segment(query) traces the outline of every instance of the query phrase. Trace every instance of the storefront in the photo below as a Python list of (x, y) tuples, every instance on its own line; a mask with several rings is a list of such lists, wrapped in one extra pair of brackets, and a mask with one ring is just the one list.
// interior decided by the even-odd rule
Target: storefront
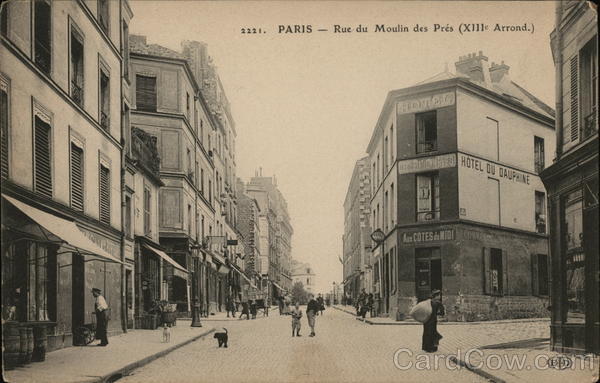
[(42, 327), (46, 330), (49, 351), (73, 345), (73, 330), (83, 325), (92, 326), (94, 322), (94, 300), (90, 292), (92, 287), (101, 288), (108, 303), (112, 319), (108, 331), (114, 334), (121, 331), (120, 311), (121, 305), (120, 293), (121, 263), (118, 258), (118, 242), (106, 235), (80, 227), (73, 221), (33, 205), (3, 194), (2, 199), (3, 222), (2, 233), (2, 320), (22, 327)]
[(398, 239), (399, 247), (394, 259), (387, 262), (398, 265), (397, 286), (391, 281), (390, 313), (393, 317), (399, 312), (401, 317), (406, 317), (411, 307), (417, 302), (428, 298), (433, 290), (441, 290), (447, 318), (454, 321), (490, 320), (514, 318), (548, 317), (548, 248), (545, 236), (532, 233), (504, 230), (481, 224), (460, 223), (447, 225), (430, 225), (423, 227), (400, 230)]

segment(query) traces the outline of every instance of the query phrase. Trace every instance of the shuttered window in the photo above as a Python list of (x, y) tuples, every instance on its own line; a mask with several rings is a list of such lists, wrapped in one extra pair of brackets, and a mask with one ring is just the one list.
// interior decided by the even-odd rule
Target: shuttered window
[(571, 127), (570, 138), (572, 142), (577, 141), (579, 134), (579, 109), (578, 78), (578, 57), (576, 54), (570, 61), (570, 95), (571, 99), (570, 112)]
[(99, 79), (100, 77), (100, 125), (106, 130), (110, 130), (110, 77), (104, 70), (100, 70)]
[(51, 130), (50, 125), (43, 121), (38, 117), (36, 115), (35, 120), (34, 157), (35, 155), (34, 166), (34, 185), (35, 191), (47, 197), (52, 198), (52, 188), (51, 153), (51, 135), (50, 137)]
[(152, 111), (156, 111), (157, 102), (156, 85), (156, 78), (150, 76), (136, 75), (136, 106), (138, 110)]
[(8, 154), (9, 148), (9, 140), (8, 133), (9, 135), (8, 102), (8, 97), (7, 86), (5, 89), (4, 83), (1, 83), (0, 94), (0, 120), (1, 148), (0, 146), (1, 154), (0, 158), (1, 164), (1, 175), (2, 179), (8, 178), (8, 172), (9, 174), (8, 162), (9, 158)]
[(106, 224), (110, 224), (110, 170), (106, 167), (100, 164), (100, 176), (99, 189), (100, 211), (100, 221)]
[(84, 158), (82, 149), (73, 143), (71, 143), (71, 193), (71, 207), (75, 210), (83, 212), (84, 208), (84, 169), (83, 162)]
[(148, 188), (144, 188), (144, 234), (146, 235), (150, 235), (151, 233), (151, 194), (149, 189)]

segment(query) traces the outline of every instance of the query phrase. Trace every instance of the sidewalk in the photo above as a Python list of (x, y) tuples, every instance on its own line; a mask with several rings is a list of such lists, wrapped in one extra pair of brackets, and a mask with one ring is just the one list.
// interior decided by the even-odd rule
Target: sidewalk
[(210, 334), (214, 329), (212, 325), (205, 324), (200, 328), (189, 327), (190, 322), (177, 320), (177, 326), (171, 328), (171, 343), (162, 343), (162, 328), (154, 330), (131, 330), (125, 334), (109, 337), (109, 345), (105, 347), (98, 347), (94, 344), (83, 347), (75, 346), (47, 353), (45, 362), (33, 363), (4, 372), (4, 380), (12, 383), (29, 382), (46, 382), (50, 383), (61, 382), (109, 382), (166, 354)]
[[(208, 317), (201, 317), (200, 319), (201, 323), (205, 322), (226, 321), (236, 321), (240, 320), (241, 312), (236, 312), (235, 318), (231, 317), (227, 317), (226, 312), (218, 312)], [(278, 310), (276, 306), (272, 306), (269, 310), (269, 315), (278, 315)], [(181, 322), (186, 324), (184, 325), (189, 325), (191, 318), (178, 318), (177, 323)], [(256, 318), (257, 319), (265, 318), (262, 309), (258, 311)], [(247, 320), (245, 314), (243, 320)], [(250, 320), (252, 320), (252, 316), (250, 316)]]

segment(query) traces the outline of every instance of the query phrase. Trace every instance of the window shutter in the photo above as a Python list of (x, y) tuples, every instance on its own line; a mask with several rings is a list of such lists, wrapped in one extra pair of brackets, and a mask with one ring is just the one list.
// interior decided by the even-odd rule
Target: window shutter
[(71, 207), (78, 211), (84, 211), (84, 189), (83, 156), (83, 150), (73, 143), (71, 145)]
[(491, 271), (490, 266), (491, 262), (490, 257), (490, 248), (485, 248), (484, 246), (483, 251), (483, 266), (484, 294), (491, 294), (492, 289), (491, 286)]
[(136, 105), (138, 109), (145, 110), (156, 111), (156, 78), (148, 76), (136, 75)]
[(539, 296), (539, 280), (538, 273), (539, 275), (538, 262), (538, 258), (537, 254), (530, 254), (531, 262), (531, 271), (532, 291), (532, 295), (537, 296)]
[(106, 224), (110, 225), (110, 170), (104, 166), (100, 166), (100, 221)]
[(35, 162), (34, 166), (35, 174), (35, 190), (43, 195), (52, 199), (52, 180), (51, 169), (50, 146), (50, 126), (35, 116), (35, 147), (34, 151), (35, 157)]
[(579, 136), (579, 105), (578, 82), (578, 57), (576, 54), (570, 61), (570, 72), (571, 78), (570, 91), (571, 103), (570, 107), (571, 119), (571, 130), (570, 134), (571, 142), (577, 141)]
[(9, 169), (8, 164), (9, 139), (8, 134), (8, 94), (4, 89), (0, 89), (0, 107), (1, 149), (1, 155), (0, 159), (1, 163), (1, 178), (4, 179), (8, 178)]
[(418, 212), (427, 212), (431, 211), (431, 178), (427, 176), (417, 176), (417, 186)]
[(507, 252), (504, 250), (502, 250), (502, 292), (501, 290), (502, 295), (509, 295), (508, 282), (508, 265)]
[(150, 199), (151, 197), (149, 189), (145, 189), (144, 192), (144, 233), (146, 234), (150, 234), (151, 230), (150, 229), (150, 207), (151, 203)]

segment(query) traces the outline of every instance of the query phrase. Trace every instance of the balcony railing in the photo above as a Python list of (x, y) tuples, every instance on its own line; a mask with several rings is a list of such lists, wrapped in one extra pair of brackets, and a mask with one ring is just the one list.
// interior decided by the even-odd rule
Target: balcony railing
[(100, 114), (100, 125), (106, 130), (108, 130), (110, 126), (110, 117), (106, 112), (102, 111)]
[(74, 81), (72, 81), (71, 84), (71, 96), (72, 98), (78, 105), (83, 106), (83, 88), (78, 84)]
[(437, 141), (427, 141), (425, 142), (421, 142), (417, 144), (417, 153), (423, 153), (427, 152), (436, 151), (437, 149)]
[(590, 114), (585, 117), (584, 116), (584, 121), (582, 135), (582, 139), (584, 140), (588, 138), (597, 133), (598, 128), (596, 118), (596, 112), (595, 107)]
[(156, 139), (140, 129), (134, 127), (132, 130), (132, 148), (133, 158), (136, 160), (149, 171), (158, 177), (160, 174), (160, 159), (156, 144)]
[(439, 220), (440, 218), (440, 211), (438, 210), (436, 211), (435, 211), (418, 212), (417, 217), (417, 221), (421, 222), (424, 221), (428, 221)]

